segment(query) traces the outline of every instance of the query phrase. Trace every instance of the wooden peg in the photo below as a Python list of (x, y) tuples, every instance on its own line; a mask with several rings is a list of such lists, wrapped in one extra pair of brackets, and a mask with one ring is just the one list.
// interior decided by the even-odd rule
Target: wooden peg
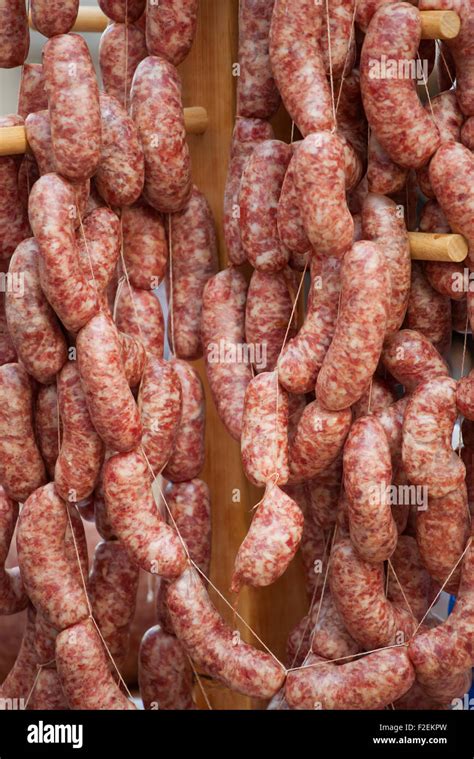
[[(95, 32), (103, 32), (107, 26), (111, 22), (105, 14), (98, 7), (86, 6), (80, 6), (76, 20), (76, 21), (71, 31), (78, 32), (88, 33)], [(29, 24), (32, 29), (34, 29), (31, 13), (29, 19)]]
[(461, 24), (460, 18), (456, 12), (447, 10), (440, 11), (420, 11), (422, 31), (421, 36), (424, 39), (435, 39), (448, 40), (453, 39), (458, 36)]
[(442, 234), (432, 233), (408, 232), (411, 254), (411, 258), (415, 260), (441, 261), (450, 262), (461, 262), (466, 258), (468, 251), (468, 246), (464, 236), (457, 234)]

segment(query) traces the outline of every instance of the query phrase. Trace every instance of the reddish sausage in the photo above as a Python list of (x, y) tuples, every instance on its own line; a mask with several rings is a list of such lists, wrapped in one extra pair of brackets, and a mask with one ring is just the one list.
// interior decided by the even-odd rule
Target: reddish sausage
[(352, 415), (350, 409), (334, 412), (325, 410), (316, 400), (307, 405), (301, 416), (294, 434), (290, 438), (290, 474), (292, 482), (297, 481), (308, 480), (324, 473), (340, 454), (352, 422)]
[(43, 35), (47, 37), (51, 37), (61, 34), (67, 34), (72, 28), (75, 22), (79, 8), (79, 0), (31, 0), (31, 11), (33, 27)]
[(39, 449), (43, 458), (49, 478), (54, 479), (54, 469), (59, 450), (59, 428), (58, 407), (57, 388), (55, 384), (40, 387), (36, 397), (34, 413), (34, 421), (35, 433)]
[(100, 39), (99, 50), (99, 63), (105, 92), (118, 100), (127, 111), (130, 100), (130, 90), (134, 74), (138, 65), (147, 55), (144, 31), (136, 25), (119, 23), (114, 23), (107, 26)]
[[(0, 259), (8, 259), (13, 253), (18, 244), (24, 239), (30, 235), (28, 219), (25, 209), (21, 204), (18, 183), (18, 163), (14, 157), (0, 157), (0, 180), (2, 191), (0, 198)], [(18, 126), (24, 122), (20, 117), (13, 115), (0, 118), (0, 128)]]
[(163, 356), (164, 328), (164, 320), (160, 302), (153, 292), (133, 287), (124, 282), (117, 294), (115, 305), (115, 321), (119, 330), (140, 340), (143, 344), (147, 352), (159, 358)]
[(5, 615), (14, 614), (27, 607), (28, 601), (22, 582), (19, 567), (8, 569), (4, 567), (7, 559), (19, 512), (18, 504), (6, 495), (4, 489), (0, 486), (0, 614)]
[(138, 396), (138, 403), (143, 429), (142, 445), (152, 468), (156, 475), (163, 470), (172, 452), (181, 417), (182, 397), (181, 382), (173, 363), (148, 354), (147, 360)]
[[(425, 616), (430, 604), (431, 588), (432, 583), (429, 573), (423, 565), (416, 540), (408, 535), (399, 535), (397, 546), (391, 558), (391, 566), (388, 571), (388, 587), (387, 596), (391, 601), (411, 610), (418, 621), (422, 620)], [(419, 511), (417, 515), (417, 523), (425, 512)]]
[(155, 289), (161, 282), (165, 274), (168, 256), (168, 247), (163, 216), (152, 208), (142, 201), (132, 206), (123, 208), (121, 212), (123, 243), (123, 251), (125, 266), (129, 279), (134, 288), (149, 290)]
[(385, 343), (382, 354), (382, 363), (394, 378), (404, 386), (407, 392), (413, 392), (420, 384), (429, 379), (448, 375), (448, 368), (446, 363), (433, 345), (425, 336), (415, 330), (402, 330), (389, 337)]
[(11, 68), (22, 65), (27, 57), (30, 43), (28, 23), (25, 4), (23, 0), (4, 0), (0, 9), (0, 68)]
[(451, 319), (451, 302), (450, 297), (441, 294), (431, 286), (425, 275), (420, 262), (414, 262), (412, 266), (411, 287), (405, 323), (406, 328), (419, 332), (429, 339), (442, 355), (446, 355), (451, 345), (452, 324)]
[(195, 35), (198, 11), (198, 0), (161, 0), (157, 3), (152, 0), (148, 0), (146, 10), (146, 42), (149, 55), (162, 57), (177, 67), (185, 59), (191, 48)]
[(174, 636), (167, 633), (158, 625), (147, 630), (141, 641), (139, 655), (139, 686), (145, 709), (174, 710), (191, 710), (196, 709), (193, 697), (193, 671), (188, 656), (183, 649), (180, 643)]
[(205, 414), (204, 391), (200, 378), (196, 370), (185, 361), (174, 359), (172, 365), (181, 385), (181, 395), (182, 399), (181, 418), (174, 438), (172, 450), (163, 473), (164, 477), (174, 482), (179, 482), (190, 480), (199, 475), (204, 465), (205, 450), (204, 446), (205, 424), (206, 418)]
[(274, 4), (274, 0), (243, 0), (239, 7), (239, 74), (237, 86), (237, 99), (236, 112), (239, 117), (270, 119), (278, 109), (280, 101), (280, 96), (273, 77), (269, 53), (269, 40), (270, 26)]
[(18, 102), (18, 114), (25, 119), (30, 113), (42, 110), (48, 108), (48, 104), (44, 84), (43, 68), (41, 64), (33, 63), (29, 64), (25, 63), (22, 68), (22, 72), (20, 86)]
[(99, 0), (99, 5), (104, 14), (114, 21), (119, 22), (136, 22), (142, 15), (145, 12), (146, 0)]

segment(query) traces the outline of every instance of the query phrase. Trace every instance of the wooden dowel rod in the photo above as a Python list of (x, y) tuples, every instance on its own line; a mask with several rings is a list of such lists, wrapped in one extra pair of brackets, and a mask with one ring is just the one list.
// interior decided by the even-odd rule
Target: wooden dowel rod
[(415, 260), (422, 260), (448, 262), (461, 262), (466, 258), (468, 251), (468, 246), (464, 236), (457, 234), (443, 234), (431, 233), (409, 232), (409, 238), (411, 254), (411, 258)]
[[(12, 127), (0, 127), (0, 156), (19, 155), (23, 154), (29, 150), (25, 129), (22, 125)], [(199, 106), (184, 108), (184, 120), (187, 133), (192, 134), (199, 135), (204, 133), (208, 126), (208, 115), (206, 109)]]
[[(110, 19), (97, 7), (81, 6), (79, 9), (75, 24), (72, 29), (72, 31), (85, 33), (98, 32), (103, 32), (109, 23), (111, 23)], [(34, 29), (31, 14), (29, 20), (30, 27)]]
[(452, 11), (440, 11), (420, 11), (422, 31), (421, 37), (424, 39), (434, 39), (449, 40), (458, 36), (461, 23), (460, 18), (456, 12)]

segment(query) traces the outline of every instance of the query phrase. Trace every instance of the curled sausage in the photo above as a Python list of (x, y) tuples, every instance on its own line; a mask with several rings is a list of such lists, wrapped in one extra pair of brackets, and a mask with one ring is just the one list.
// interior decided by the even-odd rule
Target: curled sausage
[(79, 371), (92, 423), (104, 442), (115, 450), (124, 451), (130, 450), (140, 443), (142, 431), (138, 410), (123, 369), (119, 337), (116, 328), (109, 318), (103, 314), (98, 314), (81, 330), (77, 337), (77, 356)]
[(361, 241), (354, 244), (351, 250), (346, 253), (341, 269), (341, 304), (333, 339), (324, 359), (316, 384), (316, 394), (322, 405), (331, 410), (339, 410), (348, 407), (358, 400), (366, 388), (379, 360), (385, 335), (387, 320), (387, 306), (391, 290), (388, 267), (381, 248), (376, 243)]
[(107, 26), (100, 38), (99, 49), (99, 63), (105, 92), (118, 100), (127, 111), (130, 100), (130, 90), (135, 71), (140, 62), (147, 57), (147, 51), (144, 30), (133, 24), (114, 23)]
[(270, 119), (278, 109), (280, 101), (280, 96), (273, 77), (269, 53), (269, 40), (270, 26), (274, 4), (273, 0), (244, 0), (239, 7), (239, 74), (237, 88), (237, 100), (236, 111), (239, 117)]
[(137, 451), (127, 453), (115, 454), (106, 461), (104, 469), (104, 490), (108, 517), (117, 536), (121, 540), (134, 561), (147, 572), (169, 578), (178, 577), (184, 570), (186, 563), (186, 555), (177, 534), (162, 521), (152, 493), (152, 479), (143, 455)]
[(145, 709), (174, 710), (191, 710), (196, 708), (193, 696), (193, 671), (188, 657), (180, 643), (174, 636), (166, 633), (158, 624), (148, 630), (143, 637), (140, 645), (139, 658), (139, 686)]
[(109, 662), (96, 629), (92, 620), (85, 620), (71, 626), (59, 634), (56, 643), (56, 662), (59, 676), (69, 707), (74, 710), (135, 710), (135, 706), (121, 691), (110, 671)]
[(134, 288), (152, 290), (158, 287), (164, 276), (168, 257), (168, 246), (163, 219), (162, 215), (142, 201), (134, 205), (124, 208), (121, 212), (124, 260), (129, 280)]
[(148, 353), (161, 358), (163, 354), (164, 332), (164, 320), (160, 302), (153, 292), (136, 288), (124, 282), (117, 294), (115, 305), (115, 321), (119, 330), (141, 341)]
[(146, 10), (146, 42), (149, 55), (158, 56), (177, 66), (186, 58), (191, 48), (196, 31), (198, 8), (198, 0), (189, 0), (185, 3), (180, 0), (162, 0), (158, 3), (148, 0)]
[(188, 568), (180, 577), (169, 586), (166, 600), (176, 635), (197, 665), (210, 675), (219, 679), (227, 686), (238, 692), (257, 698), (271, 698), (281, 687), (285, 678), (285, 673), (281, 665), (271, 656), (236, 638), (231, 628), (227, 626), (211, 602), (204, 586), (195, 570)]
[(181, 386), (181, 417), (174, 438), (172, 450), (163, 473), (164, 477), (174, 482), (179, 482), (190, 480), (199, 475), (204, 464), (205, 450), (204, 446), (205, 424), (206, 419), (203, 386), (197, 371), (185, 361), (174, 359), (172, 365)]
[(382, 354), (382, 363), (394, 378), (404, 386), (406, 391), (411, 393), (422, 383), (430, 378), (448, 376), (448, 366), (432, 343), (422, 334), (413, 330), (403, 330), (390, 336), (385, 342)]
[(25, 4), (22, 0), (6, 0), (2, 5), (0, 12), (0, 68), (13, 68), (23, 64), (28, 54), (30, 41), (28, 23)]
[(350, 409), (334, 412), (325, 410), (316, 400), (306, 406), (297, 425), (295, 432), (290, 439), (290, 474), (292, 482), (311, 479), (325, 472), (328, 466), (332, 464), (341, 452), (352, 422), (352, 415)]
[(47, 37), (51, 37), (62, 34), (67, 34), (72, 28), (76, 20), (79, 7), (79, 0), (31, 0), (31, 11), (33, 27), (43, 35)]
[(0, 369), (0, 400), (3, 411), (0, 420), (0, 481), (7, 495), (15, 501), (24, 502), (32, 492), (44, 484), (46, 480), (45, 467), (36, 443), (32, 418), (33, 394), (32, 383), (25, 369), (20, 364), (5, 364)]

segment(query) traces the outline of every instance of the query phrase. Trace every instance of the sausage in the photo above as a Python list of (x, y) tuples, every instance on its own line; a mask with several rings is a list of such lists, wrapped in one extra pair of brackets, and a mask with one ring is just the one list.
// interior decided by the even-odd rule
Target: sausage
[(304, 255), (311, 250), (311, 244), (305, 231), (302, 219), (298, 197), (295, 174), (296, 164), (296, 155), (299, 148), (303, 143), (292, 143), (293, 153), (287, 168), (281, 190), (277, 210), (277, 225), (279, 238), (283, 246), (292, 252)]
[(59, 710), (63, 711), (68, 709), (66, 699), (59, 678), (56, 667), (52, 666), (51, 668), (42, 668), (38, 674), (34, 689), (28, 702), (28, 710), (37, 710), (44, 711)]
[(272, 584), (284, 573), (296, 553), (302, 537), (304, 517), (298, 505), (275, 484), (272, 482), (267, 484), (263, 498), (257, 508), (248, 532), (238, 551), (235, 561), (231, 587), (232, 592), (238, 593), (244, 584), (260, 587)]
[(411, 393), (422, 383), (429, 379), (437, 377), (447, 377), (449, 373), (446, 363), (432, 343), (418, 331), (405, 329), (388, 337), (384, 345), (381, 358), (384, 366), (393, 377), (404, 386), (406, 392)]
[[(368, 142), (369, 138), (367, 122), (363, 108), (360, 89), (360, 75), (358, 70), (354, 69), (349, 72), (346, 67), (346, 72), (335, 85), (335, 94), (337, 125), (337, 131), (354, 149), (365, 165), (367, 160)], [(334, 6), (336, 8), (340, 7), (337, 0)], [(348, 67), (350, 70), (351, 62), (348, 58)], [(331, 49), (333, 44), (333, 36), (331, 36)], [(344, 4), (348, 5), (347, 0), (343, 0)]]
[(283, 667), (271, 656), (236, 638), (231, 628), (225, 623), (212, 603), (195, 569), (189, 568), (168, 587), (166, 600), (176, 635), (197, 666), (218, 679), (233, 690), (255, 698), (271, 698), (281, 687), (285, 678)]
[(136, 288), (124, 283), (117, 294), (115, 305), (115, 320), (118, 329), (123, 332), (140, 340), (149, 354), (161, 358), (163, 354), (164, 332), (164, 320), (160, 302), (153, 292)]
[(214, 401), (219, 415), (229, 433), (234, 439), (239, 440), (241, 435), (244, 400), (246, 389), (252, 377), (247, 355), (241, 355), (241, 348), (244, 342), (244, 327), (247, 286), (245, 278), (241, 272), (232, 267), (220, 272), (208, 281), (203, 291), (202, 336), (207, 376)]
[(445, 622), (434, 628), (420, 634), (411, 641), (408, 650), (409, 656), (415, 668), (417, 680), (427, 695), (442, 703), (454, 696), (461, 696), (463, 690), (448, 695), (448, 686), (454, 681), (459, 689), (460, 674), (462, 683), (464, 672), (472, 667), (473, 654), (472, 629), (474, 575), (474, 550), (471, 543), (463, 561), (460, 586), (455, 607)]
[(247, 387), (244, 402), (241, 443), (242, 462), (245, 475), (254, 485), (261, 487), (271, 481), (283, 485), (288, 481), (289, 473), (288, 450), (288, 393), (279, 385), (277, 372), (265, 372), (254, 377)]
[(322, 593), (323, 581), (327, 568), (327, 555), (325, 534), (308, 515), (307, 511), (300, 545), (300, 549), (305, 575), (305, 586), (309, 599), (319, 599)]
[(182, 401), (181, 418), (175, 434), (172, 450), (162, 474), (165, 478), (174, 482), (182, 482), (197, 477), (204, 465), (205, 451), (204, 443), (206, 414), (205, 409), (205, 401), (203, 385), (197, 372), (191, 365), (184, 361), (174, 358), (172, 365), (181, 385), (181, 395)]
[(54, 478), (56, 491), (64, 500), (74, 502), (81, 501), (92, 493), (97, 482), (104, 453), (104, 446), (92, 423), (87, 406), (85, 393), (82, 388), (79, 370), (75, 361), (70, 361), (65, 364), (58, 377), (58, 395), (59, 411), (62, 427), (61, 446), (55, 467)]
[[(362, 99), (369, 124), (379, 142), (393, 161), (403, 167), (418, 168), (424, 165), (435, 152), (440, 143), (439, 133), (430, 113), (424, 109), (418, 98), (415, 79), (409, 68), (414, 67), (421, 36), (421, 22), (418, 9), (406, 3), (395, 2), (383, 5), (372, 19), (363, 44), (360, 63)], [(393, 62), (400, 73), (393, 76)], [(407, 112), (411, 116), (407, 122)]]
[(280, 102), (280, 96), (273, 77), (269, 51), (269, 42), (270, 26), (274, 4), (274, 0), (243, 0), (239, 7), (239, 73), (237, 85), (237, 99), (236, 112), (239, 117), (269, 119), (277, 112)]
[(35, 437), (50, 479), (54, 479), (54, 469), (59, 450), (59, 427), (57, 387), (55, 384), (39, 387), (35, 402), (34, 418)]
[(323, 7), (310, 0), (276, 0), (274, 7), (270, 31), (270, 55), (273, 74), (287, 111), (304, 137), (310, 133), (331, 129), (334, 123), (330, 90), (326, 77), (320, 41), (323, 21)]
[(57, 630), (62, 630), (88, 617), (89, 613), (87, 600), (77, 567), (77, 561), (67, 554), (65, 546), (65, 535), (68, 524), (67, 509), (75, 509), (63, 502), (56, 493), (52, 482), (38, 489), (27, 500), (21, 512), (18, 524), (17, 545), (19, 562), (26, 590), (34, 605)]
[(5, 0), (2, 4), (0, 12), (0, 68), (12, 68), (22, 65), (26, 59), (28, 54), (30, 41), (28, 23), (25, 4), (22, 0)]
[(291, 147), (287, 144), (277, 140), (267, 140), (256, 145), (244, 168), (241, 181), (239, 197), (241, 240), (249, 261), (256, 269), (268, 272), (274, 272), (283, 268), (288, 263), (289, 253), (279, 241), (277, 222), (277, 208), (284, 177), (292, 154)]
[(30, 223), (40, 248), (39, 272), (41, 285), (48, 300), (67, 329), (75, 333), (88, 322), (98, 310), (98, 304), (96, 296), (81, 270), (78, 252), (74, 234), (74, 215), (76, 211), (73, 191), (70, 185), (55, 174), (46, 174), (36, 182), (30, 194), (29, 207)]
[(354, 223), (345, 200), (346, 182), (344, 154), (344, 145), (339, 135), (328, 132), (320, 132), (308, 136), (296, 151), (295, 177), (301, 215), (306, 233), (313, 247), (320, 256), (331, 256), (342, 257), (353, 241), (354, 233)]
[(159, 286), (165, 274), (168, 256), (168, 246), (163, 218), (159, 213), (142, 201), (134, 205), (122, 209), (121, 214), (123, 242), (123, 253), (125, 265), (129, 280), (133, 287), (146, 290), (152, 290)]
[(355, 62), (356, 52), (354, 22), (354, 12), (355, 0), (331, 0), (324, 9), (325, 18), (323, 18), (320, 41), (325, 69), (327, 74), (331, 77), (338, 79), (346, 73), (350, 73)]
[[(386, 331), (388, 303), (391, 290), (388, 266), (384, 257), (382, 248), (376, 243), (362, 241), (354, 243), (353, 247), (345, 255), (341, 269), (341, 305), (332, 342), (326, 354), (316, 382), (316, 395), (323, 406), (331, 410), (340, 410), (348, 407), (360, 398), (367, 386), (379, 360)], [(356, 345), (357, 357), (353, 354)]]
[(143, 429), (142, 445), (152, 468), (156, 474), (162, 471), (171, 454), (181, 418), (182, 395), (181, 382), (173, 363), (156, 357), (149, 354), (142, 379), (138, 397), (138, 403)]
[(42, 64), (32, 63), (23, 63), (18, 101), (18, 113), (24, 120), (31, 113), (48, 108), (48, 103), (44, 83), (43, 69)]
[(383, 564), (372, 564), (358, 557), (355, 549), (348, 538), (342, 537), (335, 544), (332, 549), (329, 568), (329, 578), (330, 590), (336, 606), (349, 633), (365, 650), (372, 650), (380, 647), (403, 643), (413, 635), (416, 627), (416, 621), (412, 614), (406, 610), (404, 606), (392, 603), (385, 597)]
[(188, 200), (192, 190), (190, 155), (186, 139), (183, 110), (181, 98), (181, 81), (178, 73), (172, 64), (158, 57), (149, 56), (138, 65), (133, 80), (131, 92), (131, 114), (137, 126), (144, 151), (145, 163), (145, 179), (144, 196), (148, 203), (157, 210), (164, 213), (173, 213), (182, 209)]
[(398, 331), (402, 324), (408, 307), (410, 295), (410, 278), (411, 266), (410, 247), (405, 223), (395, 202), (384, 196), (369, 192), (363, 201), (362, 212), (362, 233), (364, 238), (378, 243), (383, 249), (390, 273), (391, 291), (390, 305), (387, 318), (387, 334)]
[(12, 668), (7, 675), (0, 687), (0, 709), (5, 709), (4, 700), (11, 699), (26, 700), (31, 692), (37, 673), (37, 666), (38, 660), (34, 644), (35, 626), (35, 618), (36, 614), (34, 608), (29, 604), (27, 612), (26, 621), (20, 648)]
[(94, 619), (98, 626), (104, 639), (110, 655), (118, 667), (122, 666), (129, 650), (130, 627), (134, 615), (139, 576), (138, 566), (133, 562), (123, 544), (118, 541), (99, 542), (96, 548), (91, 571), (88, 581), (88, 593)]
[(139, 656), (139, 671), (138, 675), (140, 692), (145, 709), (174, 710), (195, 710), (196, 706), (193, 697), (193, 671), (188, 657), (180, 643), (174, 636), (167, 633), (158, 625), (148, 629), (143, 637), (140, 645)]
[(67, 359), (67, 349), (66, 342), (55, 314), (45, 297), (40, 285), (38, 268), (39, 246), (33, 237), (20, 243), (10, 261), (9, 276), (21, 283), (20, 293), (7, 289), (5, 296), (5, 311), (9, 333), (20, 360), (27, 371), (39, 382), (47, 384), (53, 381)]
[(187, 482), (177, 483), (168, 483), (165, 490), (166, 503), (171, 513), (172, 520), (186, 544), (191, 558), (205, 576), (209, 575), (210, 568), (212, 535), (211, 530), (211, 509), (209, 488), (205, 483), (197, 478)]
[(99, 63), (105, 92), (109, 95), (115, 97), (127, 111), (130, 103), (130, 93), (133, 77), (137, 67), (142, 60), (147, 57), (147, 51), (144, 30), (133, 24), (113, 23), (106, 27), (100, 38), (99, 49)]
[(422, 266), (419, 262), (415, 262), (412, 266), (411, 287), (405, 323), (406, 328), (418, 331), (430, 340), (442, 355), (446, 355), (449, 351), (451, 344), (452, 325), (451, 320), (451, 301), (449, 296), (441, 294), (433, 288), (425, 276)]
[(391, 406), (397, 399), (393, 389), (388, 382), (374, 375), (360, 399), (352, 406), (352, 412), (354, 420), (371, 413), (376, 414)]
[(94, 514), (96, 527), (99, 534), (103, 540), (111, 541), (117, 538), (108, 516), (104, 490), (104, 469), (106, 461), (113, 455), (113, 450), (106, 449), (104, 460), (99, 476), (98, 483), (94, 492), (93, 501), (94, 499)]
[(186, 555), (179, 538), (171, 528), (162, 521), (152, 493), (152, 479), (143, 456), (138, 450), (125, 453), (115, 454), (106, 461), (104, 469), (104, 488), (107, 513), (113, 529), (126, 548), (134, 562), (147, 572), (159, 575), (169, 579), (177, 577), (184, 571), (186, 563)]
[(170, 260), (168, 272), (170, 314), (168, 320), (168, 335), (176, 357), (188, 360), (194, 360), (202, 356), (201, 326), (202, 304), (202, 295), (205, 283), (218, 272), (218, 256), (215, 224), (211, 209), (204, 195), (194, 186), (191, 196), (184, 209), (170, 217)]
[(51, 37), (70, 32), (76, 20), (79, 8), (79, 0), (31, 0), (31, 11), (33, 27), (45, 37)]
[(368, 155), (367, 176), (369, 192), (385, 195), (401, 191), (405, 187), (408, 172), (407, 168), (400, 166), (392, 160), (388, 154), (382, 147), (372, 131), (370, 135), (368, 145)]
[(76, 343), (79, 372), (88, 408), (93, 425), (105, 444), (118, 451), (127, 451), (137, 446), (141, 440), (142, 430), (138, 409), (129, 387), (122, 363), (119, 337), (116, 328), (108, 317), (103, 314), (97, 314), (78, 334)]
[[(452, 141), (461, 142), (461, 129), (464, 119), (464, 117), (457, 103), (456, 94), (454, 90), (448, 90), (439, 94), (432, 98), (424, 107), (431, 115), (435, 122), (439, 132), (441, 143)], [(422, 192), (426, 197), (431, 198), (435, 197), (429, 179), (429, 166), (427, 165), (417, 171), (417, 178), (418, 184)]]
[[(431, 286), (439, 293), (457, 301), (465, 300), (466, 294), (464, 288), (464, 263), (427, 261), (424, 264), (424, 272)], [(430, 199), (423, 208), (420, 219), (419, 227), (420, 231), (446, 234), (452, 232), (442, 210), (436, 201)], [(465, 319), (461, 330), (465, 330)]]
[(306, 516), (307, 520), (311, 520), (319, 530), (325, 530), (335, 523), (337, 505), (341, 490), (342, 480), (342, 456), (339, 456), (330, 464), (316, 477), (309, 480), (306, 485), (306, 489), (309, 502), (308, 510)]
[(95, 185), (97, 190), (107, 203), (113, 206), (128, 206), (137, 201), (141, 194), (144, 186), (144, 156), (136, 125), (118, 100), (112, 96), (101, 92), (100, 99), (100, 108), (102, 131), (102, 145), (100, 161), (95, 176)]
[(98, 87), (92, 60), (85, 40), (78, 34), (63, 34), (51, 38), (46, 44), (43, 51), (43, 69), (49, 106), (53, 152), (58, 172), (73, 181), (85, 180), (94, 174), (99, 164), (101, 147), (101, 124)]
[(356, 661), (343, 663), (339, 666), (314, 655), (310, 656), (305, 667), (300, 670), (289, 673), (285, 689), (285, 697), (291, 709), (317, 709), (360, 710), (383, 709), (406, 693), (415, 682), (415, 673), (404, 647), (372, 652)]
[(456, 300), (452, 299), (451, 303), (452, 315), (452, 327), (454, 331), (464, 334), (469, 331), (468, 311), (467, 304), (467, 298), (465, 297), (461, 300)]
[[(431, 586), (431, 578), (421, 559), (417, 541), (409, 535), (399, 535), (397, 547), (391, 558), (391, 566), (389, 570), (388, 589), (387, 596), (393, 602), (410, 609), (419, 622), (424, 618), (430, 606)], [(417, 515), (417, 523), (424, 512), (420, 511)]]
[(246, 261), (246, 253), (243, 247), (241, 238), (239, 198), (243, 170), (256, 145), (265, 140), (271, 140), (273, 136), (273, 127), (267, 122), (260, 119), (249, 119), (237, 118), (233, 132), (224, 195), (224, 215), (223, 219), (225, 244), (229, 261), (234, 265), (238, 265)]
[(339, 259), (330, 257), (322, 260), (321, 265), (313, 258), (311, 269), (311, 283), (310, 298), (304, 322), (297, 335), (285, 345), (278, 360), (278, 371), (280, 384), (291, 393), (303, 393), (312, 391), (326, 354), (333, 337), (338, 310), (341, 281), (340, 276), (341, 263)]
[(421, 510), (417, 513), (416, 526), (416, 539), (418, 544), (421, 560), (433, 579), (442, 586), (445, 591), (456, 595), (458, 590), (461, 572), (460, 567), (452, 574), (448, 582), (446, 582), (463, 551), (470, 535), (470, 518), (466, 486), (463, 481), (457, 489), (453, 490), (443, 497), (429, 497), (426, 510)]
[(380, 423), (385, 433), (389, 447), (392, 463), (392, 471), (395, 479), (399, 468), (401, 464), (403, 424), (406, 406), (410, 397), (406, 396), (376, 413), (376, 418)]
[(109, 662), (96, 629), (92, 620), (88, 619), (73, 625), (59, 634), (56, 643), (56, 663), (61, 684), (70, 708), (74, 710), (133, 710), (137, 708), (121, 691), (110, 671)]
[(350, 635), (347, 631), (338, 612), (330, 593), (326, 592), (326, 594), (323, 598), (319, 610), (319, 603), (314, 604), (319, 613), (312, 632), (311, 639), (311, 651), (317, 655), (329, 660), (338, 659), (345, 659), (353, 654), (357, 654), (360, 650), (360, 646)]
[(46, 479), (44, 464), (36, 443), (32, 421), (33, 387), (29, 377), (22, 365), (13, 363), (0, 366), (0, 397), (3, 410), (0, 420), (0, 481), (7, 495), (14, 500), (23, 503), (31, 493), (45, 483)]
[(114, 277), (121, 247), (121, 237), (120, 222), (116, 214), (108, 208), (97, 208), (89, 213), (83, 221), (77, 235), (77, 241), (80, 263), (83, 272), (99, 295), (103, 293)]
[(138, 20), (145, 12), (146, 0), (99, 0), (99, 5), (104, 14), (114, 21), (122, 23), (127, 22), (132, 23)]
[(474, 148), (474, 119), (471, 115), (465, 122), (461, 129), (461, 142), (472, 151)]
[(325, 472), (327, 468), (335, 461), (341, 452), (352, 423), (352, 415), (350, 409), (334, 412), (325, 410), (316, 400), (306, 406), (296, 428), (294, 435), (290, 437), (289, 455), (290, 461), (290, 474), (292, 482), (312, 479)]
[[(452, 449), (451, 443), (453, 427), (457, 417), (456, 402), (456, 381), (448, 377), (440, 377), (426, 381), (418, 387), (408, 402), (404, 417), (403, 428), (402, 458), (405, 471), (411, 484), (427, 487), (430, 498), (442, 498), (452, 491), (461, 487), (465, 477), (465, 467), (461, 460)], [(420, 418), (424, 422), (420, 426)]]
[(0, 611), (2, 615), (15, 614), (28, 606), (28, 600), (22, 582), (19, 567), (9, 569), (5, 568), (5, 564), (8, 555), (18, 516), (19, 509), (18, 504), (6, 495), (4, 488), (0, 486)]
[(180, 0), (160, 0), (159, 4), (152, 0), (148, 0), (146, 10), (146, 45), (150, 55), (161, 57), (175, 66), (179, 65), (187, 57), (193, 42), (196, 30), (198, 10), (198, 0), (188, 0), (184, 3)]
[[(0, 291), (0, 366), (9, 363), (14, 363), (17, 359), (17, 355), (8, 330), (5, 311), (5, 293)], [(8, 266), (9, 261), (6, 261), (6, 269)]]
[(449, 142), (442, 144), (431, 161), (429, 171), (430, 181), (437, 200), (442, 209), (453, 232), (461, 234), (465, 237), (468, 244), (468, 256), (467, 263), (471, 268), (474, 264), (474, 224), (472, 210), (474, 206), (474, 157), (469, 149), (459, 143)]
[(121, 349), (121, 356), (123, 365), (123, 369), (128, 383), (131, 388), (135, 388), (140, 384), (147, 360), (147, 356), (146, 351), (142, 343), (139, 339), (123, 333), (119, 333), (119, 338)]
[(361, 0), (357, 3), (355, 19), (357, 24), (364, 33), (366, 32), (372, 18), (380, 7), (395, 0)]
[[(0, 259), (8, 259), (13, 253), (18, 244), (30, 234), (28, 219), (25, 209), (21, 204), (18, 183), (18, 165), (14, 157), (9, 156), (0, 158), (0, 181), (2, 188), (2, 192), (0, 200)], [(18, 116), (13, 115), (0, 118), (0, 127), (11, 127), (21, 125), (24, 121)], [(1, 38), (0, 40), (0, 52), (1, 50)]]
[(392, 555), (396, 547), (398, 535), (387, 496), (392, 480), (392, 470), (389, 444), (383, 428), (379, 421), (371, 415), (355, 421), (350, 431), (344, 449), (343, 459), (344, 475), (344, 486), (347, 497), (350, 536), (357, 553), (366, 561), (376, 563), (385, 561)]

